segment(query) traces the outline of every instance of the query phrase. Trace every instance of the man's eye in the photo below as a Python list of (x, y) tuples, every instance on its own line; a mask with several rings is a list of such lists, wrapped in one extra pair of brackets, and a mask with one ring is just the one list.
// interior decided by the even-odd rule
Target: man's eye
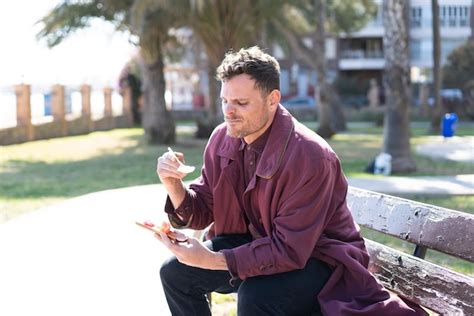
[(248, 102), (237, 102), (237, 104), (243, 106), (248, 104)]

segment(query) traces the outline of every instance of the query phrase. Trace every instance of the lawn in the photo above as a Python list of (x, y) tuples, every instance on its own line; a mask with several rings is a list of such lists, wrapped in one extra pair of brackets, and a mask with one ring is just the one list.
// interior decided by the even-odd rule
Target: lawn
[[(92, 133), (87, 135), (61, 138), (0, 147), (0, 223), (43, 206), (88, 193), (102, 190), (155, 183), (160, 182), (155, 172), (157, 157), (167, 150), (167, 146), (150, 146), (145, 143), (142, 129), (134, 128)], [(346, 176), (353, 176), (374, 177), (363, 172), (364, 168), (380, 151), (382, 144), (382, 132), (381, 128), (360, 127), (351, 129), (347, 132), (338, 134), (329, 142), (341, 159)], [(415, 155), (418, 171), (411, 175), (449, 175), (473, 173), (472, 164), (437, 161)], [(172, 149), (186, 153), (187, 164), (199, 166), (202, 162), (202, 154), (206, 141), (194, 139), (189, 129), (183, 129), (178, 134), (178, 142)], [(458, 197), (414, 197), (419, 201), (464, 211), (474, 213), (474, 196), (462, 196)], [(474, 269), (472, 264), (435, 254), (432, 261), (450, 266), (464, 273), (474, 274)], [(425, 134), (423, 128), (412, 128), (412, 144), (418, 144), (430, 140)], [(408, 250), (408, 246), (402, 242), (386, 238), (381, 240), (397, 248)], [(467, 127), (456, 131), (461, 135), (470, 133)], [(192, 179), (198, 176), (198, 169), (186, 179)], [(365, 235), (375, 236), (372, 232), (363, 231)]]

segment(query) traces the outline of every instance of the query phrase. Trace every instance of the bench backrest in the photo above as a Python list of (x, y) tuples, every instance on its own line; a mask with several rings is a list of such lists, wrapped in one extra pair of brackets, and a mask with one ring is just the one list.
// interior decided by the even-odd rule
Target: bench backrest
[(472, 262), (474, 262), (474, 216), (469, 214), (378, 193), (349, 187), (348, 204), (355, 220), (359, 225), (412, 243), (416, 246), (414, 255), (406, 254), (370, 240), (366, 240), (366, 245), (371, 258), (370, 269), (387, 289), (395, 292), (409, 300), (429, 308), (439, 313), (449, 315), (474, 315), (474, 278), (455, 272), (451, 270), (423, 260), (427, 249), (431, 249)]

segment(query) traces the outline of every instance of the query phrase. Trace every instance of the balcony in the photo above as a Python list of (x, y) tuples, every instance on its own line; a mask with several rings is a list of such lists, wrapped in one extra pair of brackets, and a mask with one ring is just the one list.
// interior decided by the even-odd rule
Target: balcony
[(339, 70), (370, 70), (376, 69), (376, 70), (384, 68), (384, 61), (383, 52), (378, 50), (374, 51), (365, 51), (361, 49), (356, 50), (346, 50), (342, 51), (340, 56), (339, 63)]

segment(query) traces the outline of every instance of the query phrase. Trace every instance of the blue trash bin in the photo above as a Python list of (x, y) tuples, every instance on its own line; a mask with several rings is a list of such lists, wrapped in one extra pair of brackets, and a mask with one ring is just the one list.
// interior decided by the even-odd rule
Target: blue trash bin
[(445, 137), (450, 137), (454, 136), (455, 132), (455, 124), (458, 120), (458, 116), (454, 113), (446, 113), (443, 118), (442, 121), (442, 135)]

